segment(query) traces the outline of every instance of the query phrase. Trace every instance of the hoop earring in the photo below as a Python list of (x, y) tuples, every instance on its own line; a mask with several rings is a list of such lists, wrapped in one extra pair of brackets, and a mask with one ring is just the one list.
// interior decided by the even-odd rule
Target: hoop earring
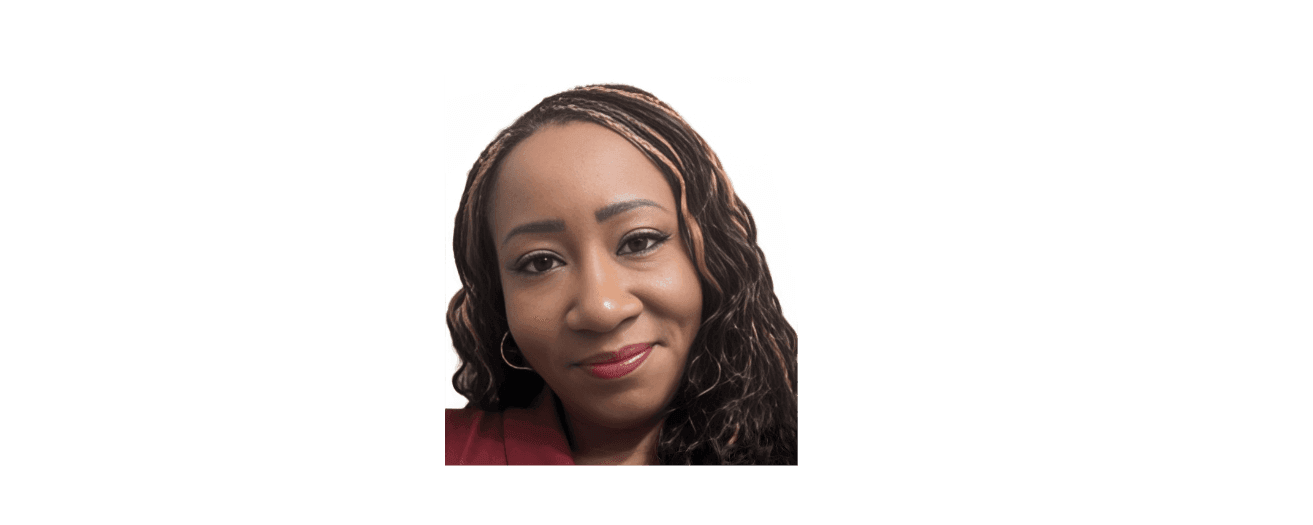
[(520, 370), (526, 370), (530, 371), (533, 369), (530, 367), (522, 367), (511, 364), (507, 359), (504, 352), (504, 345), (509, 335), (509, 330), (504, 336), (502, 341), (500, 350), (501, 356), (503, 360), (506, 364), (512, 368)]

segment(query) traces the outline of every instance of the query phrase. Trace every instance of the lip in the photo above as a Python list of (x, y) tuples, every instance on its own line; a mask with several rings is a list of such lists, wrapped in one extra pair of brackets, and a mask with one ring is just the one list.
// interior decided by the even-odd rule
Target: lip
[(606, 352), (594, 355), (578, 365), (599, 379), (615, 379), (626, 376), (634, 371), (650, 356), (654, 344), (648, 343), (625, 346), (617, 352)]

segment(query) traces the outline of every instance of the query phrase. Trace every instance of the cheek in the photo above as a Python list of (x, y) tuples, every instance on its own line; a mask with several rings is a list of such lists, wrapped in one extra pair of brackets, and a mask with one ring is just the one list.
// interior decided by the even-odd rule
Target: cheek
[[(696, 333), (701, 321), (702, 293), (700, 282), (695, 268), (687, 256), (682, 256), (673, 264), (669, 265), (658, 278), (652, 281), (654, 296), (659, 297), (664, 313), (678, 322), (682, 332)], [(690, 344), (692, 334), (685, 334), (690, 338)]]
[(508, 325), (516, 342), (528, 358), (540, 357), (544, 350), (550, 348), (560, 322), (551, 309), (554, 302), (552, 298), (530, 293), (524, 290), (507, 289), (504, 295)]

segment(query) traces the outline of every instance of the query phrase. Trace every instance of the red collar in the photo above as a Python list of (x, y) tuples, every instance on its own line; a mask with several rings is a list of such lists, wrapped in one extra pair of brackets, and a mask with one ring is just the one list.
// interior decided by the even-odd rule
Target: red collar
[(505, 410), (503, 414), (503, 430), (506, 457), (508, 465), (573, 465), (574, 463), (562, 424), (557, 415), (555, 394), (545, 386), (543, 391), (526, 410), (514, 408)]

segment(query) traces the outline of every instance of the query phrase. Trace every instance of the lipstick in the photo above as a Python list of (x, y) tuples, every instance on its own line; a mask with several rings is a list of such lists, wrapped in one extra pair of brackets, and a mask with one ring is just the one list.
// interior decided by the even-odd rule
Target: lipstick
[(601, 379), (616, 379), (628, 375), (638, 368), (650, 355), (652, 348), (652, 344), (636, 344), (624, 347), (618, 352), (608, 353), (600, 358), (580, 365), (584, 370)]

